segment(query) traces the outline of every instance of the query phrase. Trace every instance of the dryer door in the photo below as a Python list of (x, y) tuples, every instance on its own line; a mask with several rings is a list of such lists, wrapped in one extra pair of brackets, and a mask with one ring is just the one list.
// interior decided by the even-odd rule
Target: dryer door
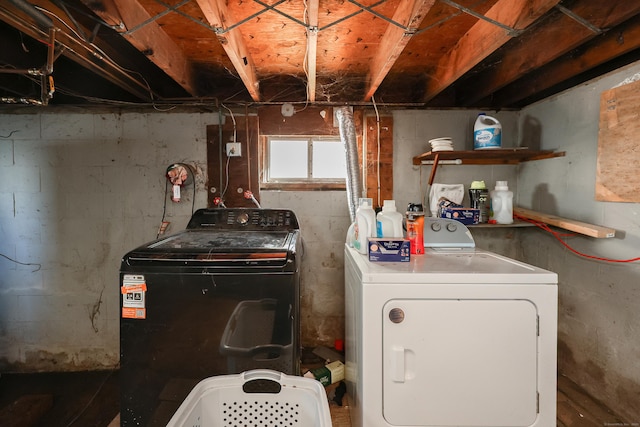
[(529, 426), (535, 422), (537, 415), (537, 329), (538, 317), (535, 305), (528, 300), (454, 300), (409, 299), (387, 301), (383, 313), (383, 415), (390, 425), (441, 426)]

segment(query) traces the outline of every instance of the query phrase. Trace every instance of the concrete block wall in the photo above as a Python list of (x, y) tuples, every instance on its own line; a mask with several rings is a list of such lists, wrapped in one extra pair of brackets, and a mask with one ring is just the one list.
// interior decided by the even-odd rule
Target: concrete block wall
[[(640, 371), (638, 361), (640, 344), (640, 262), (626, 263), (608, 262), (581, 257), (565, 248), (547, 233), (535, 230), (522, 231), (520, 240), (526, 261), (557, 272), (559, 277), (559, 371), (578, 383), (613, 410), (626, 418), (629, 423), (637, 423), (640, 419)], [(640, 62), (629, 66), (526, 108), (520, 112), (520, 124), (523, 129), (532, 128), (544, 149), (559, 149), (567, 152), (565, 157), (525, 164), (521, 169), (518, 180), (518, 202), (521, 206), (548, 213), (616, 229), (616, 237), (611, 239), (596, 239), (578, 235), (564, 239), (573, 249), (585, 254), (605, 258), (622, 260), (640, 257), (640, 204), (595, 201), (600, 103), (600, 94), (640, 72)]]
[[(59, 113), (48, 109), (28, 114), (0, 114), (0, 255), (0, 334), (0, 370), (33, 371), (93, 369), (116, 366), (119, 360), (119, 263), (125, 252), (155, 238), (162, 216), (165, 193), (165, 170), (172, 162), (186, 162), (201, 170), (206, 170), (206, 124), (217, 124), (217, 114), (97, 113), (70, 111)], [(168, 203), (166, 216), (174, 230), (184, 228), (191, 214), (192, 190), (185, 188), (181, 204)], [(196, 207), (205, 206), (204, 177), (201, 172), (195, 182), (198, 189)]]
[(293, 210), (299, 219), (304, 249), (301, 279), (301, 335), (303, 346), (311, 347), (321, 344), (332, 347), (336, 339), (344, 339), (344, 247), (347, 231), (351, 223), (348, 208), (346, 191), (325, 191), (295, 192), (261, 191), (261, 205), (266, 208), (285, 208)]

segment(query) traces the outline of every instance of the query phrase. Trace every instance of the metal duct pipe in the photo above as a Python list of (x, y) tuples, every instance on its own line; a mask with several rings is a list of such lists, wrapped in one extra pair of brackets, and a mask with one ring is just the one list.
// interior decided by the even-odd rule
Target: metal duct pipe
[(363, 189), (358, 157), (356, 134), (352, 110), (348, 107), (339, 107), (336, 111), (336, 116), (338, 123), (340, 133), (340, 137), (345, 147), (347, 168), (346, 186), (348, 203), (351, 221), (355, 222), (356, 211), (358, 206), (358, 199), (361, 197)]
[(36, 9), (32, 4), (26, 1), (22, 0), (9, 0), (13, 5), (29, 16), (36, 21), (40, 28), (44, 30), (48, 30), (52, 28), (53, 24), (52, 20), (41, 12)]

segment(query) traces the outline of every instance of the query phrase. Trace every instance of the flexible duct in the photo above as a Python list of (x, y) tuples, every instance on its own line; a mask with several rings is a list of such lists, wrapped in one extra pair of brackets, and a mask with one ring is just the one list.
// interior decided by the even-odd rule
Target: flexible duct
[(349, 107), (341, 107), (336, 110), (336, 116), (338, 123), (340, 133), (340, 137), (345, 147), (346, 156), (347, 172), (346, 182), (347, 198), (351, 221), (355, 223), (355, 217), (358, 204), (358, 199), (361, 197), (363, 188), (358, 158), (357, 142), (353, 114)]

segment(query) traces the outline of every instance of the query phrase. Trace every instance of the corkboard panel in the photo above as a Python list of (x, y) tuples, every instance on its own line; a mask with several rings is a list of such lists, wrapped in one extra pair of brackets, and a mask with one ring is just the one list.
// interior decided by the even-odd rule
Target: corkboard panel
[(606, 91), (601, 95), (596, 184), (595, 198), (599, 201), (620, 202), (640, 202), (640, 194), (638, 190), (640, 183), (640, 80)]

